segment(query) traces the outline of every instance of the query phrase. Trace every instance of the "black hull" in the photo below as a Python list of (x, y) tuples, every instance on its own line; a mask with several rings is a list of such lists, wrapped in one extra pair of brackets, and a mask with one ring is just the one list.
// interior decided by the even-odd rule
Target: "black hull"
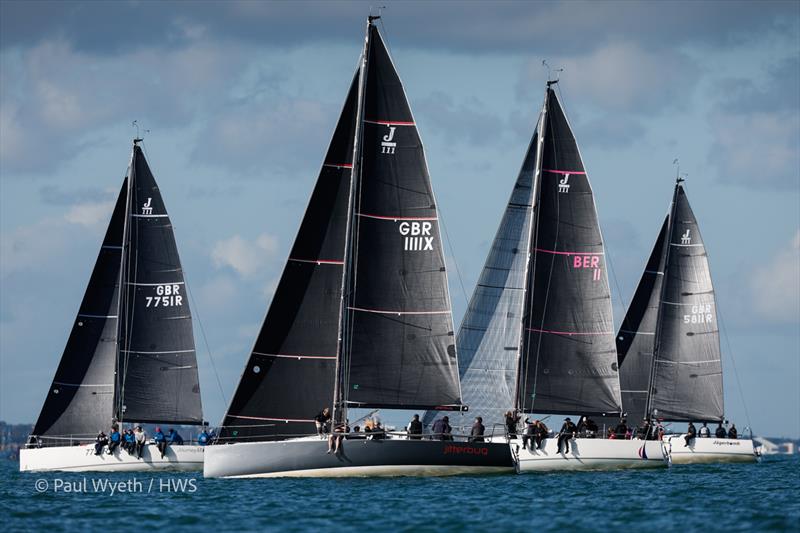
[(327, 440), (304, 439), (291, 441), (248, 443), (209, 446), (206, 451), (204, 470), (205, 477), (274, 477), (289, 476), (312, 477), (457, 475), (513, 471), (513, 461), (508, 443), (472, 443), (424, 440), (372, 440), (350, 439), (344, 441), (338, 454), (327, 453)]

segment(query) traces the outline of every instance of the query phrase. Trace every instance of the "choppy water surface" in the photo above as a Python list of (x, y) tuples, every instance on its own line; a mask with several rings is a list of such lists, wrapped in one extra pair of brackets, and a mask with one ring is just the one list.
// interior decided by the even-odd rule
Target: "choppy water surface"
[[(106, 530), (154, 531), (160, 528), (201, 531), (265, 530), (272, 531), (346, 530), (455, 531), (469, 530), (516, 531), (730, 531), (800, 531), (800, 456), (766, 458), (761, 464), (746, 465), (675, 466), (669, 470), (479, 476), (447, 478), (203, 480), (202, 476), (176, 473), (142, 474), (21, 474), (15, 461), (1, 461), (0, 474), (2, 478), (0, 516), (5, 531), (33, 530), (38, 531)], [(121, 483), (131, 492), (110, 494), (110, 483)], [(86, 488), (87, 492), (65, 492)]]

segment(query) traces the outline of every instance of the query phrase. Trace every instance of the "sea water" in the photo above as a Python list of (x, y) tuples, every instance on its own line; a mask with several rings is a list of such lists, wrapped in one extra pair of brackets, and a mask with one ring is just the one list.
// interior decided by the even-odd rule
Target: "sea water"
[(662, 470), (413, 478), (393, 478), (205, 480), (200, 473), (19, 473), (17, 461), (0, 461), (1, 496), (0, 523), (4, 531), (192, 531), (196, 532), (261, 530), (268, 531), (484, 531), (604, 531), (660, 532), (679, 531), (800, 531), (800, 455), (767, 457), (759, 464), (685, 465)]

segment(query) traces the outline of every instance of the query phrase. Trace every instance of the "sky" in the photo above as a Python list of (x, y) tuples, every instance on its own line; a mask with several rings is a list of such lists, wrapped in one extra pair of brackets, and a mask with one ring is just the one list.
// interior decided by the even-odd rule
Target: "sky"
[[(455, 324), (461, 321), (534, 128), (548, 74), (541, 61), (561, 69), (560, 96), (576, 135), (593, 188), (612, 270), (610, 276), (616, 323), (621, 322), (671, 199), (677, 159), (709, 253), (721, 321), (726, 414), (740, 428), (751, 424), (757, 434), (800, 438), (800, 2), (711, 2), (386, 2), (380, 26), (404, 83), (422, 137), (448, 241), (446, 247)], [(31, 424), (37, 416), (63, 350), (129, 160), (135, 120), (173, 222), (193, 307), (205, 415), (213, 424), (221, 419), (252, 346), (303, 214), (359, 56), (369, 2), (282, 2), (0, 1), (0, 421)]]

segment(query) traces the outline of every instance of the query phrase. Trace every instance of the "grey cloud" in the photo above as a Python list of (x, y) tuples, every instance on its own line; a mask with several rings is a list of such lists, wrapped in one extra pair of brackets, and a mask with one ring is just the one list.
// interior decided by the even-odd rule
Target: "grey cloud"
[[(792, 2), (771, 1), (753, 2), (658, 2), (617, 0), (602, 2), (578, 1), (544, 2), (517, 2), (513, 1), (441, 3), (388, 1), (384, 16), (391, 42), (399, 46), (437, 48), (470, 53), (501, 52), (574, 53), (588, 50), (610, 37), (644, 41), (655, 45), (696, 43), (711, 46), (724, 46), (744, 42), (768, 31), (791, 31), (796, 22), (796, 5)], [(7, 0), (1, 3), (0, 32), (3, 46), (32, 46), (45, 35), (59, 35), (73, 43), (78, 49), (100, 54), (117, 54), (140, 47), (165, 44), (181, 46), (198, 35), (214, 38), (290, 47), (305, 42), (351, 42), (362, 29), (370, 5), (359, 1), (260, 2), (249, 0), (226, 2), (151, 2), (41, 1), (33, 2)]]
[(45, 204), (62, 206), (67, 205), (72, 205), (84, 202), (91, 202), (93, 203), (104, 202), (114, 198), (115, 191), (93, 187), (89, 187), (76, 189), (67, 189), (54, 185), (46, 185), (39, 188), (39, 194), (41, 199)]
[(447, 136), (449, 140), (461, 139), (471, 145), (484, 145), (500, 142), (505, 125), (501, 119), (491, 114), (482, 103), (476, 99), (463, 103), (456, 103), (451, 96), (443, 92), (437, 91), (427, 97), (419, 100), (415, 108), (420, 116), (425, 116), (430, 122), (433, 131)]
[(800, 190), (800, 95), (800, 59), (794, 57), (782, 61), (767, 69), (767, 73), (759, 88), (754, 81), (745, 79), (729, 79), (721, 81), (713, 89), (715, 95), (721, 95), (709, 114), (713, 140), (708, 156), (709, 163), (717, 168), (718, 180), (750, 187), (766, 187), (784, 190)]

